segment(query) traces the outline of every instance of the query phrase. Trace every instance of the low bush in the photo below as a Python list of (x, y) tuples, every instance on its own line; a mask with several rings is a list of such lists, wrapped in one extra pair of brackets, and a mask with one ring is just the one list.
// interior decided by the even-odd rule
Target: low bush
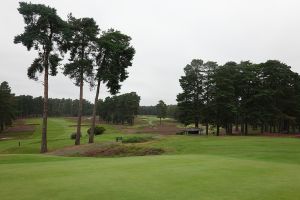
[(139, 136), (134, 136), (132, 137), (126, 137), (122, 139), (122, 143), (139, 143), (146, 142), (154, 139), (152, 138), (154, 137), (148, 136), (143, 136), (145, 137)]
[[(76, 134), (78, 133), (75, 132), (70, 135), (70, 139), (71, 139), (75, 140), (76, 138)], [(80, 133), (80, 138), (82, 136)]]
[[(94, 130), (94, 135), (100, 135), (104, 133), (106, 129), (105, 128), (100, 126), (96, 126)], [(91, 128), (90, 127), (87, 131), (88, 134), (90, 134), (90, 132)]]
[(164, 153), (165, 151), (164, 150), (160, 148), (148, 147), (141, 147), (133, 145), (129, 145), (129, 146), (121, 144), (109, 144), (105, 145), (102, 145), (97, 148), (93, 148), (84, 152), (83, 152), (81, 156), (96, 157), (108, 157), (137, 156), (155, 155), (159, 155)]

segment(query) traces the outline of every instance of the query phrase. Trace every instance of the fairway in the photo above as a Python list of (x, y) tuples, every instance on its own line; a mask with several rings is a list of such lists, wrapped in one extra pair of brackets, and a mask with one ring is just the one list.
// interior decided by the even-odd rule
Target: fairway
[[(21, 139), (21, 147), (16, 147), (17, 140), (0, 141), (0, 185), (1, 199), (107, 199), (202, 199), (213, 200), (217, 199), (227, 200), (260, 199), (264, 200), (285, 199), (300, 199), (300, 175), (299, 171), (300, 163), (300, 142), (299, 138), (244, 137), (236, 136), (232, 137), (180, 136), (163, 136), (155, 135), (156, 140), (137, 145), (159, 147), (166, 150), (165, 155), (107, 158), (67, 157), (37, 154), (39, 149), (39, 126), (36, 131), (26, 138)], [(73, 141), (69, 139), (69, 134), (75, 128), (70, 126), (72, 121), (62, 118), (49, 118), (49, 148), (53, 150), (66, 146), (71, 146)], [(107, 133), (96, 137), (96, 143), (113, 142), (115, 137), (124, 134), (112, 126), (106, 125)], [(39, 122), (39, 120), (32, 119), (28, 122)], [(126, 136), (136, 135), (138, 134), (126, 134)], [(86, 143), (85, 136), (81, 140)]]

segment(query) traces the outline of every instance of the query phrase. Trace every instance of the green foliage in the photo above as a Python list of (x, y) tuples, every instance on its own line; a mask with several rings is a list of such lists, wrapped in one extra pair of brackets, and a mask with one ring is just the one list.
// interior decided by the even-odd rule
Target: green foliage
[(183, 92), (177, 95), (178, 106), (179, 110), (179, 119), (182, 123), (186, 125), (192, 123), (190, 122), (195, 122), (195, 127), (199, 127), (198, 126), (200, 119), (200, 111), (203, 106), (203, 101), (204, 81), (204, 77), (203, 73), (204, 63), (202, 60), (198, 60), (194, 59), (191, 63), (187, 65), (184, 69), (185, 76), (182, 76), (179, 81), (182, 88)]
[[(94, 135), (100, 135), (104, 133), (106, 129), (103, 127), (99, 126), (95, 126), (94, 133)], [(88, 134), (90, 134), (90, 132), (91, 128), (90, 127), (87, 131)]]
[(120, 32), (113, 29), (108, 29), (110, 30), (102, 32), (101, 36), (97, 39), (96, 46), (96, 55), (95, 59), (98, 67), (97, 70), (96, 79), (101, 81), (105, 83), (111, 94), (116, 94), (119, 90), (121, 86), (120, 83), (124, 81), (128, 76), (127, 68), (132, 65), (132, 60), (135, 54), (135, 50), (130, 44), (131, 38), (128, 36)]
[(160, 118), (165, 118), (167, 114), (167, 105), (163, 102), (165, 101), (160, 100), (156, 106), (157, 112), (157, 117)]
[(199, 120), (204, 123), (209, 123), (217, 126), (217, 133), (218, 135), (220, 126), (225, 128), (227, 134), (232, 134), (232, 124), (241, 125), (241, 132), (247, 134), (249, 124), (255, 127), (260, 126), (262, 132), (266, 131), (273, 132), (290, 132), (292, 128), (294, 133), (297, 127), (300, 123), (300, 75), (291, 71), (289, 66), (278, 61), (270, 60), (264, 63), (258, 64), (254, 64), (248, 61), (238, 63), (232, 62), (228, 62), (221, 66), (213, 62), (204, 63), (200, 60), (193, 60), (191, 64), (186, 66), (184, 70), (185, 74), (179, 81), (183, 90), (177, 97), (179, 113), (179, 118), (183, 123), (188, 124), (193, 122), (197, 124)]
[(131, 137), (123, 137), (122, 142), (123, 143), (140, 143), (147, 142), (153, 140), (153, 137), (149, 136), (133, 136)]
[(8, 126), (12, 125), (12, 123), (15, 118), (15, 103), (14, 94), (11, 93), (11, 89), (8, 84), (9, 83), (5, 81), (0, 84), (0, 132), (1, 132)]
[(81, 18), (77, 19), (70, 14), (68, 17), (68, 34), (63, 35), (65, 36), (64, 40), (66, 41), (64, 48), (69, 51), (70, 55), (69, 61), (71, 62), (64, 65), (64, 75), (69, 76), (70, 78), (75, 80), (75, 85), (79, 86), (82, 81), (86, 81), (91, 83), (92, 79), (93, 71), (93, 64), (92, 53), (95, 47), (95, 43), (96, 39), (99, 29), (95, 22), (93, 18)]
[(48, 66), (50, 69), (50, 75), (56, 75), (57, 71), (57, 67), (61, 59), (58, 54), (57, 54), (52, 51), (57, 50), (61, 50), (61, 46), (62, 38), (66, 25), (66, 24), (57, 14), (56, 9), (46, 6), (42, 4), (35, 4), (23, 2), (19, 2), (20, 7), (18, 9), (19, 13), (23, 16), (25, 24), (26, 24), (24, 33), (18, 35), (13, 39), (15, 44), (22, 43), (29, 51), (33, 48), (38, 51), (38, 58), (35, 59), (32, 64), (28, 69), (27, 75), (31, 79), (37, 80), (36, 73), (42, 73), (46, 69), (48, 73)]
[(139, 106), (140, 98), (135, 92), (130, 92), (132, 93), (128, 93), (117, 96), (109, 97), (108, 96), (102, 104), (101, 102), (98, 112), (101, 118), (109, 123), (119, 124), (120, 123), (122, 124), (127, 123), (133, 125), (135, 115), (137, 115), (138, 110)]
[[(41, 97), (33, 97), (29, 95), (21, 95), (15, 97), (16, 111), (16, 117), (26, 118), (27, 117), (34, 117), (41, 116), (43, 112), (43, 98)], [(65, 99), (49, 98), (48, 101), (48, 115), (51, 116), (77, 116), (78, 112), (78, 104), (79, 100)], [(87, 116), (92, 114), (93, 104), (92, 104), (88, 101), (84, 99), (83, 102), (83, 112), (82, 112), (84, 116)]]
[[(158, 115), (158, 111), (156, 106), (140, 106), (138, 112), (139, 115), (156, 115), (156, 116)], [(167, 107), (166, 116), (171, 118), (178, 119), (178, 109), (177, 105), (167, 105)]]
[[(75, 132), (70, 135), (70, 139), (75, 140), (76, 138), (77, 133)], [(82, 137), (81, 133), (80, 136), (81, 137)]]

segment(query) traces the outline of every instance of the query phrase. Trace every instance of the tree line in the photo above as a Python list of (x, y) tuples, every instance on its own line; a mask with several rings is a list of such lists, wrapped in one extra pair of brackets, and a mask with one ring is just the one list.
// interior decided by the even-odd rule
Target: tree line
[[(43, 113), (43, 98), (41, 97), (35, 97), (28, 95), (18, 95), (20, 96), (15, 96), (15, 114), (16, 118), (41, 117)], [(55, 98), (49, 98), (48, 101), (48, 116), (69, 116), (73, 117), (77, 116), (78, 112), (78, 108), (79, 100), (68, 99), (62, 98), (63, 99)], [(90, 115), (88, 116), (92, 115), (92, 111), (94, 105), (88, 101), (84, 99), (83, 100), (83, 107), (82, 114), (85, 116)]]
[[(140, 106), (138, 112), (139, 115), (154, 115), (158, 116), (159, 115), (158, 108), (157, 106)], [(166, 111), (166, 115), (164, 116), (176, 119), (178, 118), (177, 116), (178, 112), (177, 109), (178, 111), (177, 105), (166, 105), (167, 107)]]
[(14, 94), (11, 93), (11, 89), (8, 83), (9, 82), (3, 81), (0, 85), (0, 132), (1, 132), (8, 126), (12, 125), (12, 123), (15, 118), (15, 98)]
[(128, 76), (127, 68), (132, 65), (132, 61), (136, 50), (130, 44), (131, 38), (117, 30), (111, 29), (102, 32), (94, 19), (86, 17), (80, 18), (76, 18), (70, 13), (67, 18), (67, 20), (63, 20), (57, 13), (56, 9), (42, 4), (34, 4), (20, 1), (18, 11), (23, 16), (25, 25), (24, 32), (14, 37), (14, 44), (20, 43), (26, 47), (28, 51), (33, 49), (37, 51), (37, 56), (28, 68), (27, 75), (30, 79), (37, 80), (38, 78), (37, 74), (43, 73), (44, 96), (43, 97), (43, 119), (42, 130), (41, 153), (47, 152), (47, 129), (48, 105), (49, 101), (48, 96), (48, 79), (49, 75), (54, 76), (58, 73), (57, 69), (63, 59), (67, 58), (67, 63), (63, 64), (63, 74), (73, 80), (75, 85), (79, 87), (79, 95), (77, 129), (76, 134), (75, 145), (80, 145), (81, 129), (81, 121), (83, 106), (83, 85), (86, 83), (92, 87), (96, 87), (95, 100), (94, 104), (91, 131), (89, 135), (89, 143), (94, 143), (94, 133), (97, 105), (101, 83), (106, 85), (111, 94), (116, 94), (121, 87), (120, 82), (124, 81)]
[(124, 124), (126, 123), (132, 125), (134, 124), (134, 118), (138, 113), (140, 98), (135, 92), (130, 92), (132, 93), (128, 93), (116, 96), (104, 98), (106, 99), (102, 102), (100, 102), (98, 112), (100, 118), (108, 123), (119, 124)]
[(207, 133), (209, 124), (214, 125), (217, 129), (215, 134), (219, 135), (220, 126), (224, 128), (227, 134), (231, 134), (235, 131), (244, 134), (248, 134), (249, 126), (256, 128), (260, 128), (261, 132), (276, 132), (287, 133), (299, 131), (300, 127), (300, 76), (291, 70), (290, 66), (275, 60), (269, 60), (263, 63), (256, 64), (249, 61), (239, 62), (241, 63), (229, 62), (223, 65), (219, 65), (215, 62), (205, 62), (199, 59), (195, 59), (184, 68), (184, 75), (179, 80), (182, 90), (177, 96), (179, 116), (178, 117), (182, 123), (187, 124), (194, 123), (195, 127), (198, 127), (200, 123), (205, 124)]

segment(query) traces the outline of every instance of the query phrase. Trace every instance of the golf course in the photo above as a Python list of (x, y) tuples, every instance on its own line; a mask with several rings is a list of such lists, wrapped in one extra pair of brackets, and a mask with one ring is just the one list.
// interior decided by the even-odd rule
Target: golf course
[(213, 0), (140, 1), (136, 0), (113, 1), (101, 0), (82, 1), (60, 0), (27, 0), (15, 1), (3, 0), (0, 10), (2, 28), (0, 41), (0, 200), (300, 200), (300, 39), (300, 1), (290, 0), (267, 1), (251, 0), (233, 0), (229, 1)]
[[(74, 141), (70, 139), (70, 134), (74, 128), (72, 120), (64, 118), (48, 118), (48, 138), (49, 154), (39, 154), (39, 148), (41, 125), (35, 125), (34, 131), (9, 133), (12, 137), (0, 140), (0, 192), (3, 200), (14, 199), (122, 199), (200, 199), (210, 200), (225, 199), (231, 200), (258, 199), (268, 200), (279, 199), (300, 199), (299, 187), (300, 183), (300, 175), (299, 171), (300, 163), (300, 139), (289, 137), (237, 136), (219, 136), (160, 135), (158, 134), (126, 133), (118, 127), (111, 125), (103, 125), (106, 129), (105, 133), (95, 137), (95, 143), (99, 145), (109, 143), (114, 145), (116, 137), (153, 137), (153, 140), (140, 143), (119, 145), (133, 145), (163, 149), (164, 153), (160, 155), (138, 156), (104, 156), (94, 157), (72, 156), (57, 156), (50, 153), (72, 145)], [(27, 119), (26, 124), (39, 124), (41, 119)], [(83, 134), (82, 141), (87, 141), (88, 137)], [(149, 117), (149, 121), (153, 122), (153, 117)], [(138, 124), (134, 128), (139, 129)], [(84, 133), (87, 128), (83, 128)]]

